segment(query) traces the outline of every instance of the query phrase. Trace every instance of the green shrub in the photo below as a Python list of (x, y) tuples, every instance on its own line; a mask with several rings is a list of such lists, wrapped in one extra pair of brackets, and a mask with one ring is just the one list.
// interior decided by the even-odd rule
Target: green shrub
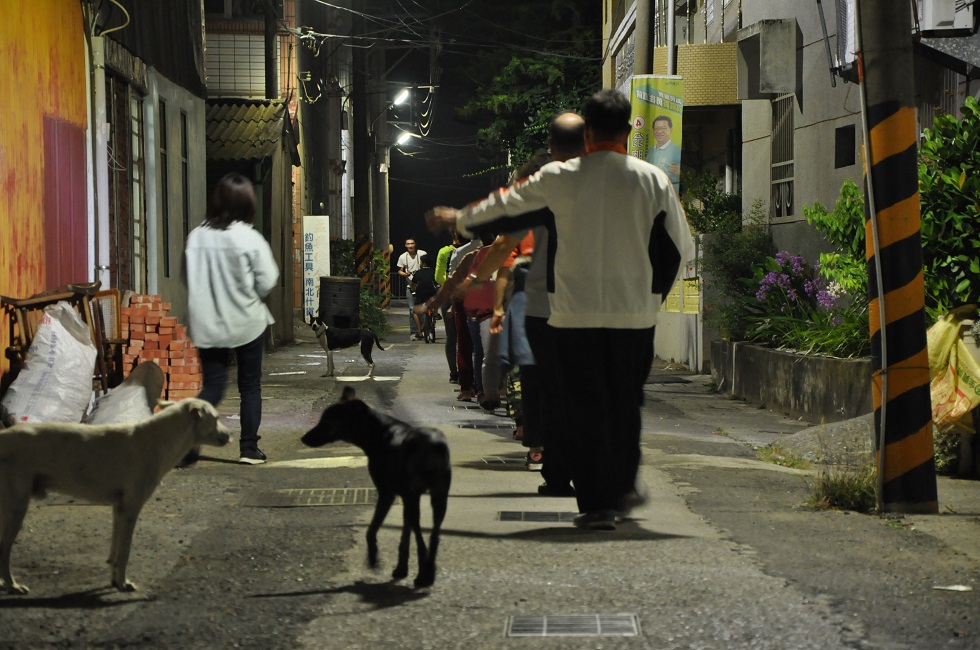
[(959, 120), (949, 114), (937, 117), (931, 129), (926, 129), (920, 148), (919, 178), (922, 221), (923, 263), (928, 323), (932, 324), (951, 309), (960, 305), (980, 302), (980, 162), (980, 105), (975, 97), (967, 97), (962, 108), (963, 118)]
[(682, 203), (691, 229), (698, 234), (722, 233), (727, 234), (740, 232), (742, 228), (741, 195), (737, 193), (727, 193), (718, 188), (721, 184), (720, 179), (709, 173), (705, 173), (698, 177), (685, 171), (682, 186), (686, 189)]
[(816, 203), (812, 206), (802, 208), (807, 222), (825, 237), (838, 251), (820, 254), (820, 272), (823, 277), (838, 285), (850, 296), (866, 299), (868, 286), (868, 276), (865, 258), (866, 254), (865, 235), (865, 217), (864, 200), (860, 189), (854, 181), (847, 179), (842, 186), (839, 198), (832, 211), (828, 211), (822, 204)]
[(766, 220), (766, 214), (761, 201), (756, 201), (745, 223), (727, 219), (714, 221), (723, 224), (727, 230), (711, 231), (703, 237), (703, 255), (699, 270), (704, 281), (705, 301), (705, 322), (718, 329), (723, 337), (730, 340), (745, 340), (752, 323), (751, 306), (758, 303), (755, 296), (758, 286), (753, 280), (755, 266), (762, 263), (774, 253), (771, 236)]

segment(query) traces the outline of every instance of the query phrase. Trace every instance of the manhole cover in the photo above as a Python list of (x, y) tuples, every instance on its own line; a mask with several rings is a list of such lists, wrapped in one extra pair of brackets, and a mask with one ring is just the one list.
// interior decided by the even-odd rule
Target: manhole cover
[(565, 522), (572, 522), (579, 513), (571, 512), (539, 512), (517, 511), (500, 511), (498, 514), (498, 521), (519, 522), (537, 522), (535, 523), (548, 522), (556, 523)]
[(377, 503), (377, 492), (375, 488), (299, 488), (249, 493), (242, 499), (242, 505), (249, 507), (287, 507), (320, 506), (371, 505)]
[(637, 616), (632, 614), (604, 615), (598, 614), (581, 615), (515, 616), (507, 618), (507, 637), (545, 637), (574, 636), (579, 637), (612, 636), (622, 637), (639, 635), (639, 625)]

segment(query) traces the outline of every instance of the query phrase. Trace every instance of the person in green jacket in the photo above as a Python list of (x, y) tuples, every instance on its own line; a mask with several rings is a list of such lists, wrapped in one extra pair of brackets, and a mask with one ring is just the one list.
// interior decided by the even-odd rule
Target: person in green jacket
[[(445, 330), (445, 353), (450, 372), (449, 383), (458, 383), (458, 370), (456, 360), (456, 354), (457, 338), (454, 320), (450, 312), (452, 301), (447, 301), (441, 306), (440, 310)], [(435, 269), (435, 280), (440, 285), (446, 284), (448, 265), (451, 255), (461, 243), (457, 232), (453, 229), (451, 233), (453, 238), (453, 242), (443, 247), (438, 251)]]

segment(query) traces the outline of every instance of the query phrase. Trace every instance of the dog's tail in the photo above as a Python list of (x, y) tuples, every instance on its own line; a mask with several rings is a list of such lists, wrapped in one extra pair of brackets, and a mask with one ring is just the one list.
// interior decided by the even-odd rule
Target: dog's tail
[(375, 333), (371, 332), (377, 347), (383, 351), (387, 351), (385, 350), (387, 349), (382, 346), (378, 337)]

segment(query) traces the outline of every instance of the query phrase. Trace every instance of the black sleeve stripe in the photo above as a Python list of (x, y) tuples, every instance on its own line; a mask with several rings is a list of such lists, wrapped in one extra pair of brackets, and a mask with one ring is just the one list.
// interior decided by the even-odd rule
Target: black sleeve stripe
[(648, 247), (648, 253), (653, 273), (652, 286), (652, 293), (661, 295), (661, 300), (665, 301), (680, 268), (681, 258), (679, 250), (666, 229), (666, 212), (662, 211), (655, 217)]

